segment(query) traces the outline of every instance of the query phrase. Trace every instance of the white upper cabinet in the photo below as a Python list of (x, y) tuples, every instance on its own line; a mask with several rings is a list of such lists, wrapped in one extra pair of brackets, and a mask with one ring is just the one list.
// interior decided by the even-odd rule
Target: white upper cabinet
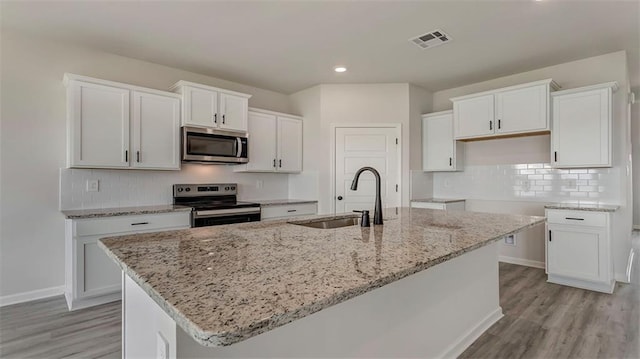
[(302, 120), (296, 118), (284, 116), (278, 116), (277, 129), (278, 157), (278, 172), (300, 172), (302, 169)]
[(549, 93), (559, 87), (550, 79), (460, 97), (452, 98), (454, 118), (454, 139), (463, 140), (492, 137), (506, 137), (521, 134), (547, 133), (550, 129), (549, 112)]
[(218, 111), (217, 92), (210, 91), (186, 86), (183, 90), (184, 107), (183, 114), (183, 125), (187, 125), (205, 127), (213, 127), (217, 126), (217, 115)]
[(179, 95), (130, 85), (69, 74), (65, 74), (64, 80), (67, 87), (68, 133), (67, 166), (71, 168), (137, 168), (178, 170), (180, 166), (179, 157), (179, 142), (180, 102)]
[(267, 172), (294, 173), (302, 171), (302, 145), (303, 125), (301, 117), (271, 111), (256, 109), (250, 109), (248, 114), (249, 162), (235, 167), (234, 171), (241, 172)]
[(246, 165), (242, 165), (247, 171), (266, 172), (276, 171), (277, 165), (277, 146), (276, 141), (277, 115), (254, 112), (249, 112), (248, 119), (249, 144), (248, 145), (249, 161)]
[(151, 169), (180, 169), (180, 139), (179, 135), (180, 121), (180, 102), (179, 98), (136, 91), (132, 91), (133, 102), (132, 107), (133, 111), (132, 116), (132, 167)]
[(549, 86), (546, 84), (532, 86), (508, 91), (500, 92), (495, 95), (495, 101), (496, 133), (503, 134), (528, 132), (549, 130)]
[(252, 96), (250, 95), (236, 92), (195, 83), (184, 81), (180, 81), (172, 87), (172, 90), (182, 95), (183, 103), (182, 125), (199, 127), (216, 128), (233, 131), (247, 132), (248, 99)]
[(110, 86), (76, 81), (72, 81), (67, 87), (68, 107), (68, 167), (85, 167), (124, 168), (128, 167), (129, 135), (129, 118), (130, 114), (129, 103), (129, 90)]
[(617, 83), (611, 82), (603, 84), (562, 91), (552, 94), (553, 110), (553, 121), (551, 162), (554, 167), (568, 168), (573, 167), (612, 167), (612, 93), (618, 88)]
[(455, 139), (461, 139), (493, 135), (494, 107), (494, 95), (485, 95), (453, 102), (454, 109)]
[(436, 113), (426, 114), (422, 116), (422, 127), (423, 171), (454, 171), (463, 169), (463, 143), (454, 140), (453, 135), (453, 111), (444, 111)]

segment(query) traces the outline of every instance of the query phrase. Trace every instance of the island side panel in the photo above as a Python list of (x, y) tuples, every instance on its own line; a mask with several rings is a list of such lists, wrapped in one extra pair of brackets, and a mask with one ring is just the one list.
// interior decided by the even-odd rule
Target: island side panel
[(493, 243), (420, 272), (247, 340), (225, 347), (205, 347), (196, 342), (178, 326), (177, 331), (177, 358), (197, 358), (288, 357), (292, 358), (315, 357), (455, 357), (461, 353), (479, 336), (503, 315), (499, 303), (498, 262), (498, 245)]
[[(176, 336), (177, 326), (174, 320), (162, 310), (158, 304), (154, 302), (142, 288), (123, 272), (123, 315), (122, 330), (123, 334), (122, 349), (122, 357), (131, 359), (138, 358), (177, 358), (176, 349)], [(160, 351), (166, 351), (166, 356), (160, 355)], [(160, 350), (161, 346), (165, 348)]]

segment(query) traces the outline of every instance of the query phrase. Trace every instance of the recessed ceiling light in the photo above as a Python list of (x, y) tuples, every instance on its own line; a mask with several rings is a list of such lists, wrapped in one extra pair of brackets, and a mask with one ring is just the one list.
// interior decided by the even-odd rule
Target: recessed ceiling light
[(342, 73), (347, 71), (346, 67), (340, 66), (338, 66), (334, 68), (334, 71), (338, 73)]

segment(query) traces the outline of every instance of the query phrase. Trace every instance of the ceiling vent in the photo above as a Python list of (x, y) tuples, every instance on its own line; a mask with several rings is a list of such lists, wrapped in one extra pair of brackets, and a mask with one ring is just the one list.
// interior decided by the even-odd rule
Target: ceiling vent
[(411, 39), (409, 41), (415, 44), (421, 48), (424, 49), (435, 47), (449, 42), (452, 40), (450, 36), (441, 30), (438, 29), (419, 36)]

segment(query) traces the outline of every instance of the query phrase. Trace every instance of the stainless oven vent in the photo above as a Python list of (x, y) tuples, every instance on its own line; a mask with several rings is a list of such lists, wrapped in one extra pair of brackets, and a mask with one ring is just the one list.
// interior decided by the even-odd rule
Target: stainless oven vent
[(443, 31), (438, 29), (408, 40), (423, 49), (430, 48), (444, 44), (449, 42), (453, 39)]

